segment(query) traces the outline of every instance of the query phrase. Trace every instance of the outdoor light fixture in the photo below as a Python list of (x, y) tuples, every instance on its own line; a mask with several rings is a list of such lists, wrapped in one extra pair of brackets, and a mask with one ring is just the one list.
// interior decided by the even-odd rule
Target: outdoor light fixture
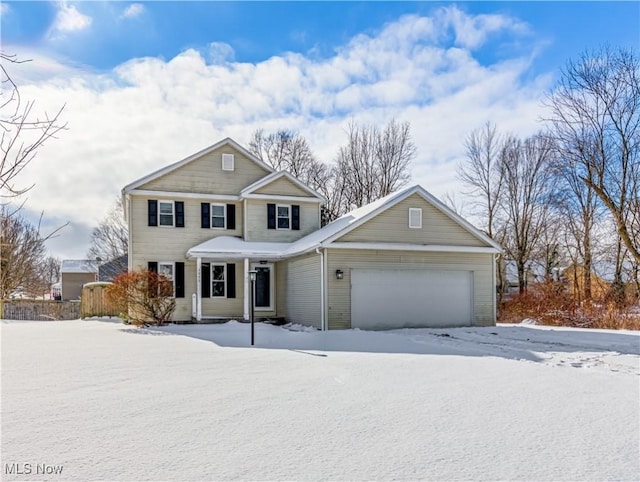
[(337, 269), (335, 273), (336, 275), (336, 279), (340, 280), (343, 279), (344, 275), (343, 271), (339, 269)]
[(251, 346), (253, 346), (255, 337), (254, 326), (254, 299), (253, 301), (255, 284), (257, 274), (257, 270), (252, 270), (248, 272), (249, 276), (250, 283), (249, 298), (250, 311), (249, 312), (251, 328)]

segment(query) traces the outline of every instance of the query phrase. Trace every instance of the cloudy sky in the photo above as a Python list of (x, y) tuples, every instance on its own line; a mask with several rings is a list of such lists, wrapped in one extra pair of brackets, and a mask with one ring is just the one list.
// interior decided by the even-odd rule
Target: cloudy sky
[(7, 67), (25, 99), (35, 99), (37, 112), (53, 112), (62, 106), (69, 129), (43, 147), (23, 175), (24, 183), (36, 183), (26, 202), (30, 216), (45, 210), (45, 229), (69, 221), (70, 225), (48, 246), (52, 254), (66, 259), (85, 256), (92, 227), (106, 214), (124, 185), (160, 167), (179, 160), (229, 135), (245, 145), (256, 128), (297, 130), (308, 139), (318, 158), (330, 162), (345, 139), (345, 126), (352, 120), (382, 125), (392, 118), (410, 122), (418, 153), (412, 167), (413, 181), (440, 197), (449, 192), (460, 200), (462, 188), (455, 178), (455, 167), (464, 157), (463, 141), (470, 131), (490, 120), (503, 130), (527, 136), (540, 128), (543, 95), (555, 86), (565, 61), (604, 44), (637, 48), (640, 41), (640, 2), (480, 2), (449, 4), (426, 2), (271, 3), (179, 2), (62, 2), (0, 2), (2, 51), (32, 61)]

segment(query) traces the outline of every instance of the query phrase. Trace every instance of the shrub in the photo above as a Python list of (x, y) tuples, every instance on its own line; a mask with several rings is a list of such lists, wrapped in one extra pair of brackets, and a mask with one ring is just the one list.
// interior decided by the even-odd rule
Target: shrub
[(126, 322), (138, 326), (144, 326), (150, 324), (160, 325), (165, 322), (169, 321), (175, 309), (175, 301), (172, 281), (166, 277), (155, 272), (146, 270), (140, 270), (120, 274), (113, 280), (113, 284), (106, 289), (106, 296), (108, 301), (116, 306), (122, 319)]
[(562, 283), (552, 282), (545, 282), (530, 286), (527, 291), (516, 295), (504, 301), (501, 307), (499, 321), (503, 322), (518, 323), (524, 319), (532, 319), (544, 325), (595, 328), (640, 330), (640, 311), (631, 306), (617, 305), (616, 300), (607, 299), (578, 303)]

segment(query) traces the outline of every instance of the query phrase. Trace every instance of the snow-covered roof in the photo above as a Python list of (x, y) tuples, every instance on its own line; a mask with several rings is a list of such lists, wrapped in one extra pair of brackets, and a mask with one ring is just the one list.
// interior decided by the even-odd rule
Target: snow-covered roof
[(326, 202), (326, 198), (303, 183), (297, 178), (286, 171), (277, 171), (279, 172), (274, 172), (262, 178), (250, 185), (244, 188), (241, 192), (241, 197), (249, 196), (257, 190), (273, 182), (282, 177), (286, 178), (301, 189), (308, 193), (312, 196), (320, 200), (324, 203)]
[(98, 270), (98, 266), (96, 262), (92, 260), (63, 260), (61, 266), (61, 273), (97, 273)]
[[(338, 238), (416, 192), (460, 225), (488, 244), (492, 252), (499, 252), (503, 249), (496, 242), (474, 227), (439, 201), (420, 186), (416, 185), (386, 196), (350, 212), (321, 228), (294, 242), (289, 243), (249, 242), (239, 238), (226, 236), (217, 237), (200, 244), (188, 250), (187, 254), (188, 258), (203, 257), (211, 258), (216, 257), (224, 258), (261, 257), (272, 259), (281, 259), (304, 254), (317, 248), (329, 245), (332, 241)], [(407, 248), (416, 244), (407, 244)], [(403, 247), (398, 244), (397, 249)], [(470, 251), (475, 247), (468, 247)]]

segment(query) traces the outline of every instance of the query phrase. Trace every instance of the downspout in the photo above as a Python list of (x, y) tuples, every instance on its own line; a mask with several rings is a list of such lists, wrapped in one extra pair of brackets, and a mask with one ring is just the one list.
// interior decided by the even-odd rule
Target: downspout
[[(494, 321), (494, 325), (497, 321), (497, 290), (498, 288), (496, 284), (497, 279), (496, 276), (496, 272), (498, 261), (501, 255), (500, 253), (496, 253), (493, 257), (492, 275), (493, 281), (493, 303)], [(502, 290), (502, 286), (500, 286), (499, 289)]]
[(325, 252), (319, 248), (315, 248), (315, 252), (320, 255), (320, 304), (321, 326), (321, 330), (325, 331), (329, 328), (327, 327), (326, 310), (326, 259)]

